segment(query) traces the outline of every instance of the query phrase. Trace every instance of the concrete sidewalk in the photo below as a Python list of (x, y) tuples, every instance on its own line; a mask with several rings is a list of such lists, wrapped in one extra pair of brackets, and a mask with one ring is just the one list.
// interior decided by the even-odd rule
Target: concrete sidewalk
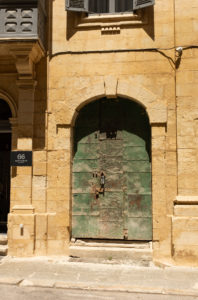
[(198, 269), (193, 268), (175, 267), (157, 268), (159, 267), (135, 267), (130, 265), (81, 263), (69, 262), (68, 258), (60, 257), (42, 257), (23, 259), (7, 257), (0, 260), (0, 284), (8, 284), (24, 286), (31, 286), (58, 288), (70, 288), (115, 291), (122, 291), (148, 293), (166, 294), (187, 295), (198, 296)]

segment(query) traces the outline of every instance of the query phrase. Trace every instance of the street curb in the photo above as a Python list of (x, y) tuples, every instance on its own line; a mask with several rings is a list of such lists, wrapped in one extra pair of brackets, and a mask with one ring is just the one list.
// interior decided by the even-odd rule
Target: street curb
[(19, 285), (23, 280), (23, 278), (19, 278), (21, 277), (17, 278), (11, 277), (7, 277), (1, 278), (0, 276), (0, 284), (15, 285)]
[(44, 279), (39, 280), (23, 279), (25, 280), (21, 280), (23, 281), (19, 283), (19, 286), (24, 287), (38, 287), (53, 288), (55, 284), (55, 282), (50, 280), (42, 280)]
[(26, 279), (20, 278), (5, 277), (0, 279), (0, 285), (16, 285), (20, 287), (29, 287), (50, 288), (65, 289), (88, 290), (92, 291), (125, 292), (131, 293), (152, 294), (172, 295), (187, 296), (198, 296), (198, 290), (181, 290), (175, 289), (161, 288), (142, 286), (129, 286), (107, 285), (96, 285), (90, 282), (88, 283), (80, 283), (76, 284), (72, 282), (59, 281), (45, 280), (34, 279), (34, 280), (27, 278)]

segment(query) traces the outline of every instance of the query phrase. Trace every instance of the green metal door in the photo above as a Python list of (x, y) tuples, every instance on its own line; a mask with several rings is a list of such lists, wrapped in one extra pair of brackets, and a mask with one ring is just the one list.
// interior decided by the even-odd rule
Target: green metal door
[(73, 182), (72, 228), (72, 236), (78, 238), (111, 239), (146, 240), (152, 240), (151, 184), (150, 141), (150, 128), (148, 118), (143, 108), (131, 101), (119, 98), (117, 99), (101, 99), (85, 106), (80, 112), (75, 126), (74, 139)]

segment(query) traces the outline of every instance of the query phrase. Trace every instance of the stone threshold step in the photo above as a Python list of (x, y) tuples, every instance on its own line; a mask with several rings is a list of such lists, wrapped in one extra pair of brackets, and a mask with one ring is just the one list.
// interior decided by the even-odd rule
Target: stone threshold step
[(70, 262), (96, 263), (97, 264), (125, 264), (134, 266), (145, 267), (149, 267), (153, 265), (152, 258), (152, 249), (140, 249), (118, 248), (113, 248), (107, 247), (109, 248), (99, 247), (86, 247), (74, 246), (70, 246), (69, 250)]
[(112, 247), (95, 247), (75, 246), (70, 246), (69, 249), (70, 262), (79, 262), (98, 263), (125, 264), (131, 264), (139, 266), (150, 266), (152, 262), (152, 249), (139, 249)]
[(0, 245), (0, 256), (6, 256), (8, 251), (8, 246), (6, 245)]
[(6, 245), (8, 241), (7, 236), (7, 234), (0, 233), (0, 245)]
[(91, 247), (102, 247), (109, 248), (107, 247), (114, 248), (124, 248), (143, 249), (152, 249), (152, 242), (127, 242), (129, 241), (123, 242), (112, 242), (100, 241), (84, 240), (76, 239), (78, 240), (72, 239), (70, 245), (71, 246)]

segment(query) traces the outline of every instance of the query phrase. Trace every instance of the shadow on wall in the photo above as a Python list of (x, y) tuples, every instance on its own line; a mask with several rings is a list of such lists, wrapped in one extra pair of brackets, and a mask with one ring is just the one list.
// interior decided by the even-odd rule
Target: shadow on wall
[(143, 13), (147, 14), (148, 22), (143, 27), (144, 30), (150, 38), (154, 41), (155, 41), (155, 23), (154, 6), (150, 6), (152, 7), (145, 8), (145, 12)]
[(34, 116), (34, 130), (33, 149), (36, 150), (41, 150), (46, 147), (45, 146), (45, 115), (47, 107), (47, 59), (43, 58), (36, 67), (37, 81), (37, 85), (35, 93), (35, 97)]
[(78, 144), (80, 143), (88, 145), (88, 144), (92, 145), (99, 141), (110, 140), (120, 140), (124, 139), (123, 132), (125, 133), (125, 139), (128, 139), (128, 132), (136, 139), (145, 143), (145, 148), (147, 152), (150, 163), (151, 161), (151, 129), (148, 116), (145, 110), (141, 105), (134, 101), (125, 98), (121, 98), (111, 99), (102, 98), (85, 105), (80, 111), (75, 123), (74, 130), (74, 158), (77, 151)]
[[(131, 27), (130, 25), (128, 28), (143, 28), (147, 35), (153, 40), (155, 40), (155, 36), (154, 19), (154, 7), (152, 6), (150, 7), (149, 7), (142, 9), (142, 16), (148, 20), (144, 25), (139, 24), (135, 25), (135, 24)], [(66, 39), (69, 40), (75, 35), (77, 31), (82, 30), (87, 30), (85, 31), (93, 30), (93, 27), (91, 28), (82, 29), (76, 28), (76, 25), (80, 24), (83, 14), (75, 12), (69, 11), (67, 11), (66, 25), (67, 31), (66, 35)], [(94, 29), (98, 30), (98, 27), (94, 27)], [(126, 24), (125, 28), (127, 28), (127, 26)], [(85, 13), (84, 16), (86, 15)]]

